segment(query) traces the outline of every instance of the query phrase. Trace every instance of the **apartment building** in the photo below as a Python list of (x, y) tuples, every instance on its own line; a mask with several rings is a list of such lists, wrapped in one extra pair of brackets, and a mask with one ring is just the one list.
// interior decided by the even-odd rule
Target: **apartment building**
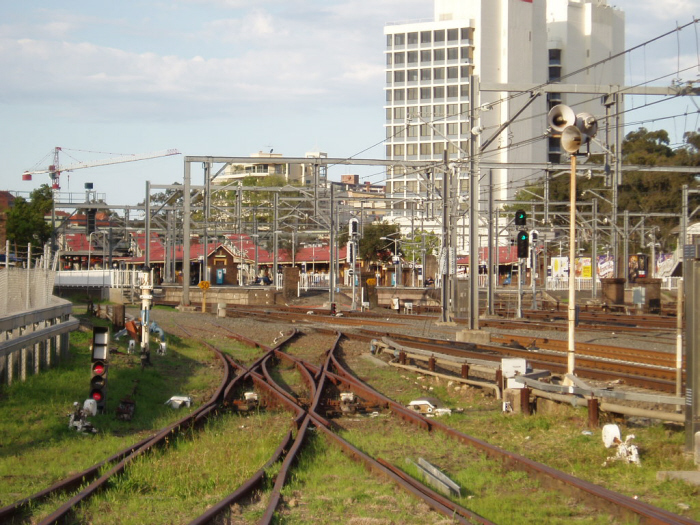
[[(529, 95), (514, 96), (508, 85), (542, 84), (553, 78), (575, 71), (623, 48), (624, 15), (601, 0), (435, 0), (433, 20), (390, 24), (385, 27), (386, 45), (385, 123), (386, 137), (386, 158), (394, 160), (442, 160), (445, 154), (451, 162), (467, 158), (471, 133), (476, 135), (476, 147), (493, 137), (480, 158), (484, 161), (509, 165), (509, 169), (492, 169), (486, 178), (482, 169), (481, 193), (493, 192), (495, 200), (511, 198), (524, 182), (543, 175), (541, 167), (557, 151), (558, 143), (549, 144), (544, 134), (547, 127), (546, 113), (550, 106), (560, 102), (579, 104), (581, 100), (559, 95), (540, 96), (524, 110), (518, 118), (496, 137), (495, 132), (527, 103)], [(417, 173), (398, 168), (387, 173), (387, 194), (391, 196), (418, 196), (430, 203), (442, 182), (442, 172), (438, 169)], [(622, 83), (623, 68), (614, 71), (600, 70), (575, 76), (566, 82)], [(460, 195), (468, 190), (468, 165), (456, 162)], [(470, 80), (478, 77), (475, 121), (470, 123)], [(416, 213), (409, 201), (394, 210), (394, 215), (407, 217)], [(502, 91), (485, 90), (506, 85)], [(424, 209), (433, 209), (432, 204), (425, 204)]]

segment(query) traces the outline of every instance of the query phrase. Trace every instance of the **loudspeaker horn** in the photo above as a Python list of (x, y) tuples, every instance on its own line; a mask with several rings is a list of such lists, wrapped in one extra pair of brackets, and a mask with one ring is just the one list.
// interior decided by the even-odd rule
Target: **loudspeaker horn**
[(598, 128), (597, 119), (592, 115), (588, 113), (580, 113), (576, 115), (576, 126), (581, 130), (583, 134), (590, 138), (594, 138), (597, 133)]
[(580, 129), (573, 125), (565, 127), (561, 134), (561, 145), (564, 150), (569, 153), (574, 153), (579, 150), (584, 141), (584, 136)]
[(563, 104), (558, 104), (551, 109), (548, 113), (548, 124), (553, 130), (560, 133), (563, 132), (566, 127), (576, 125), (576, 116), (573, 110), (569, 107)]

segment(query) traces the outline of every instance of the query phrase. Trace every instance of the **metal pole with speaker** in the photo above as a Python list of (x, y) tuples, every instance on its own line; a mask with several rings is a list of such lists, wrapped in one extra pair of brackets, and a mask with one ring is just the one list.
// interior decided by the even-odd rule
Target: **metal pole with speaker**
[(597, 121), (592, 115), (585, 113), (575, 114), (571, 108), (562, 104), (553, 107), (548, 114), (548, 123), (553, 136), (559, 136), (562, 148), (571, 155), (570, 198), (570, 236), (569, 265), (569, 295), (568, 318), (567, 374), (573, 375), (575, 371), (575, 330), (576, 308), (575, 269), (576, 245), (576, 233), (575, 229), (576, 211), (576, 157), (582, 145), (588, 145), (597, 132)]

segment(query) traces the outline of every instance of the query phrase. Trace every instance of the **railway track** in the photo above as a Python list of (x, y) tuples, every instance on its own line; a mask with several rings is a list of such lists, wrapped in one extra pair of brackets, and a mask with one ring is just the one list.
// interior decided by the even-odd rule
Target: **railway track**
[[(464, 506), (461, 502), (441, 495), (411, 477), (397, 458), (373, 455), (353, 441), (362, 430), (354, 434), (338, 423), (338, 393), (350, 392), (363, 403), (389, 415), (380, 421), (390, 423), (396, 433), (405, 433), (405, 426), (410, 424), (420, 435), (431, 436), (439, 434), (464, 451), (455, 453), (466, 461), (485, 455), (496, 469), (520, 471), (544, 486), (554, 486), (553, 498), (561, 489), (584, 501), (597, 513), (604, 509), (613, 516), (645, 523), (671, 523), (688, 524), (696, 522), (587, 482), (464, 434), (434, 419), (427, 418), (388, 398), (361, 381), (342, 363), (341, 341), (359, 340), (364, 343), (375, 334), (301, 334), (296, 331), (278, 336), (272, 348), (232, 332), (215, 322), (200, 323), (193, 328), (182, 325), (169, 327), (171, 333), (197, 338), (218, 356), (222, 380), (215, 393), (201, 407), (138, 444), (128, 448), (74, 477), (0, 510), (0, 521), (8, 520), (50, 495), (54, 496), (98, 476), (101, 471), (107, 471), (38, 523), (58, 523), (70, 518), (72, 511), (117, 477), (124, 475), (126, 465), (185, 430), (199, 428), (206, 420), (226, 410), (240, 411), (242, 392), (255, 391), (268, 410), (280, 408), (292, 413), (292, 430), (286, 433), (274, 452), (256, 472), (223, 498), (209, 506), (206, 512), (190, 520), (191, 524), (210, 523), (221, 518), (234, 504), (243, 505), (267, 483), (272, 485), (265, 495), (267, 501), (259, 523), (269, 523), (279, 516), (283, 491), (310, 437), (319, 434), (353, 460), (362, 463), (371, 473), (391, 482), (435, 511), (458, 523), (494, 523)], [(211, 334), (213, 329), (224, 337), (234, 339), (256, 350), (254, 356), (244, 361), (234, 358), (201, 337), (203, 333)], [(328, 349), (320, 353), (305, 348), (324, 346)], [(273, 479), (268, 477), (273, 465), (277, 465)]]
[[(253, 315), (259, 318), (285, 322), (299, 322), (316, 325), (329, 324), (360, 328), (360, 332), (376, 337), (384, 336), (398, 338), (408, 344), (427, 350), (439, 351), (457, 357), (498, 361), (504, 357), (519, 357), (527, 359), (533, 367), (550, 370), (559, 375), (567, 372), (567, 341), (530, 337), (517, 334), (492, 335), (492, 342), (501, 344), (461, 344), (440, 339), (400, 335), (400, 329), (407, 322), (414, 326), (418, 323), (434, 322), (435, 318), (428, 316), (405, 316), (395, 315), (379, 318), (376, 314), (366, 317), (364, 313), (354, 313), (349, 317), (332, 317), (324, 310), (311, 309), (303, 313), (295, 308), (281, 308), (277, 309), (257, 308), (250, 310), (234, 307), (227, 310), (237, 317), (246, 317)], [(677, 374), (674, 354), (650, 351), (639, 348), (629, 348), (576, 342), (577, 373), (580, 377), (610, 382), (622, 380), (628, 385), (668, 393), (675, 393)], [(530, 329), (550, 330), (555, 323), (535, 323), (524, 321), (513, 323), (509, 320), (492, 322), (500, 328), (509, 327), (515, 330)], [(370, 330), (365, 327), (383, 328), (388, 331)], [(490, 325), (491, 321), (480, 321), (485, 325)], [(641, 320), (631, 320), (632, 324), (642, 322)], [(597, 325), (596, 330), (603, 329), (603, 325)], [(634, 329), (633, 325), (628, 325), (627, 329)], [(640, 316), (645, 320), (649, 316)]]

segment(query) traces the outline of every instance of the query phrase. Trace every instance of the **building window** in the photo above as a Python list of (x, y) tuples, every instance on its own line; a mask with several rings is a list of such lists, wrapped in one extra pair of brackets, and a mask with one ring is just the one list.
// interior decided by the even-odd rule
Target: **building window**
[(415, 118), (417, 115), (417, 106), (408, 106), (406, 109), (406, 117), (409, 118)]
[(431, 61), (432, 55), (432, 51), (430, 50), (423, 50), (420, 52), (421, 62), (426, 63), (430, 63)]
[(445, 50), (443, 49), (435, 49), (433, 53), (434, 53), (434, 60), (437, 61), (444, 61), (445, 57)]
[(396, 52), (398, 53), (394, 53), (394, 64), (397, 65), (403, 65), (405, 62), (405, 53), (401, 52)]
[(438, 155), (443, 153), (445, 149), (445, 143), (443, 142), (436, 142), (438, 143), (433, 143), (433, 154)]
[(404, 138), (405, 136), (405, 126), (395, 126), (394, 129), (394, 135), (392, 135), (396, 138)]
[(432, 76), (431, 73), (431, 69), (427, 68), (423, 68), (425, 69), (421, 69), (420, 77), (421, 81), (430, 81)]
[(431, 130), (430, 126), (426, 124), (422, 124), (420, 127), (420, 133), (421, 137), (430, 137), (431, 135)]
[(391, 145), (387, 145), (386, 148), (386, 157), (391, 158), (392, 156), (392, 147)]
[[(421, 106), (420, 109), (420, 116), (424, 118), (428, 118), (432, 117), (431, 106)], [(430, 88), (425, 88), (428, 89)]]
[(435, 99), (440, 99), (444, 98), (445, 94), (445, 91), (444, 86), (437, 86), (433, 88), (433, 95)]
[(447, 108), (447, 113), (446, 113), (448, 117), (457, 116), (458, 114), (458, 105), (456, 104), (448, 104), (446, 110)]
[(393, 130), (391, 126), (387, 126), (386, 129), (386, 138), (388, 139), (392, 138), (393, 134)]
[(408, 137), (416, 137), (418, 136), (418, 132), (419, 126), (415, 125), (412, 125), (408, 127), (407, 134)]
[(441, 118), (445, 116), (445, 107), (442, 105), (437, 105), (433, 106), (433, 116), (436, 118)]
[(394, 101), (396, 102), (400, 102), (404, 101), (405, 97), (403, 89), (395, 89), (394, 92)]
[(386, 93), (386, 101), (389, 103), (393, 102), (392, 101), (392, 92), (391, 90), (387, 90)]
[(470, 73), (471, 67), (469, 66), (461, 66), (460, 69), (460, 77), (463, 79), (467, 79), (470, 77)]
[(408, 156), (416, 156), (417, 154), (418, 149), (417, 144), (410, 144), (406, 145), (406, 152)]
[(472, 29), (470, 28), (461, 28), (461, 40), (471, 40), (472, 38)]
[(447, 59), (450, 60), (458, 60), (459, 56), (459, 52), (458, 48), (454, 47), (452, 48), (448, 48), (447, 51)]
[(434, 80), (444, 80), (445, 78), (445, 68), (434, 68), (433, 72), (433, 76)]
[(451, 42), (452, 41), (457, 41), (459, 36), (459, 30), (455, 28), (456, 29), (448, 29), (447, 32), (447, 40)]
[(387, 66), (391, 66), (393, 61), (392, 59), (393, 57), (391, 53), (387, 53), (386, 56), (386, 60)]
[(460, 96), (463, 98), (468, 98), (469, 96), (469, 92), (470, 88), (469, 84), (461, 84), (460, 87)]
[(394, 82), (404, 82), (405, 80), (405, 72), (402, 70), (396, 70), (398, 71), (394, 71)]
[(560, 65), (561, 63), (561, 49), (549, 49), (549, 64), (552, 65)]
[(447, 97), (450, 98), (457, 98), (459, 94), (458, 89), (459, 89), (457, 85), (449, 85), (451, 86), (447, 86)]
[(462, 60), (467, 60), (471, 61), (472, 59), (472, 55), (471, 48), (466, 47), (462, 47), (461, 49), (460, 47), (460, 56)]
[(429, 88), (421, 88), (420, 91), (420, 96), (421, 100), (429, 100), (431, 97), (431, 89)]
[(412, 82), (417, 82), (418, 80), (418, 70), (416, 69), (412, 69), (407, 71), (407, 81)]
[(469, 122), (464, 122), (460, 123), (460, 131), (462, 135), (466, 135), (470, 133), (470, 127)]
[(428, 43), (432, 42), (432, 33), (429, 31), (422, 31), (420, 35), (421, 43)]
[(556, 80), (560, 78), (562, 74), (562, 67), (560, 66), (549, 66), (549, 81), (551, 81)]
[(457, 135), (458, 133), (458, 124), (456, 123), (448, 123), (447, 126), (447, 134), (450, 135)]
[(460, 114), (467, 115), (469, 111), (469, 104), (465, 103), (461, 103), (463, 104), (460, 104)]
[(441, 136), (445, 134), (445, 125), (440, 123), (436, 124), (434, 124), (434, 128), (436, 133)]
[(444, 42), (445, 40), (445, 30), (436, 30), (434, 33), (434, 42)]
[(387, 84), (391, 84), (393, 79), (393, 75), (391, 71), (387, 71), (386, 74), (386, 82)]
[(387, 46), (389, 49), (392, 45), (393, 35), (387, 35)]
[(405, 34), (395, 34), (394, 37), (394, 45), (399, 46), (403, 46), (405, 42)]
[(431, 144), (429, 143), (424, 143), (420, 144), (420, 154), (423, 155), (430, 155), (431, 153)]
[(451, 80), (455, 80), (458, 79), (459, 72), (459, 68), (455, 66), (451, 67), (447, 67), (447, 78)]
[(411, 88), (407, 89), (407, 100), (412, 101), (416, 101), (418, 98), (418, 89), (416, 88)]
[(388, 108), (385, 110), (386, 114), (386, 120), (391, 120), (392, 118), (393, 112), (392, 108)]
[(405, 119), (405, 108), (401, 107), (396, 107), (398, 108), (394, 108), (394, 119), (397, 120), (401, 120)]
[(409, 51), (407, 54), (407, 63), (410, 64), (417, 64), (418, 60), (418, 52), (416, 51)]
[(410, 45), (417, 45), (418, 43), (418, 33), (416, 32), (412, 32), (407, 34), (407, 44)]
[(453, 155), (458, 153), (458, 149), (456, 145), (452, 143), (448, 143), (447, 147), (448, 151), (448, 155)]

